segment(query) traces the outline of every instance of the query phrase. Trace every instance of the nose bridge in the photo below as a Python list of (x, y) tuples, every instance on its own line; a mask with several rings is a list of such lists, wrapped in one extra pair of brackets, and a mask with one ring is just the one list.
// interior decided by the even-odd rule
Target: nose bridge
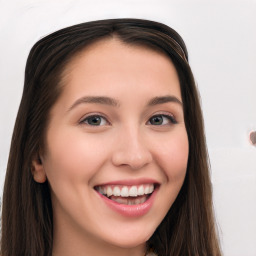
[(118, 166), (122, 165), (126, 165), (133, 169), (139, 169), (146, 165), (152, 161), (152, 156), (145, 137), (143, 133), (139, 126), (131, 125), (127, 125), (122, 128), (119, 135), (119, 140), (113, 154), (112, 159), (114, 165)]

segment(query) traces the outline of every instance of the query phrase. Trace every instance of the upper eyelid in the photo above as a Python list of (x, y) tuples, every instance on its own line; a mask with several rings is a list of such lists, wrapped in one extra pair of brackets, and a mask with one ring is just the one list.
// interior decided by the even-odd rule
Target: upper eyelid
[(176, 120), (176, 119), (175, 115), (169, 112), (163, 111), (160, 111), (156, 112), (149, 117), (149, 119), (155, 116), (162, 115), (163, 116), (167, 116), (171, 117)]
[(89, 113), (83, 116), (79, 121), (79, 123), (81, 123), (86, 120), (86, 119), (94, 116), (98, 116), (104, 118), (109, 124), (110, 122), (107, 117), (103, 114), (101, 113), (96, 113), (98, 112), (94, 113)]
[[(83, 116), (79, 121), (79, 123), (81, 123), (87, 118), (95, 116), (99, 116), (103, 118), (109, 123), (111, 123), (111, 122), (108, 117), (104, 114), (100, 112), (93, 112), (89, 113)], [(148, 122), (152, 117), (157, 116), (162, 116), (160, 115), (173, 118), (177, 123), (177, 120), (174, 114), (173, 114), (169, 112), (163, 111), (158, 111), (160, 112), (156, 112), (152, 114), (148, 117), (146, 122)]]
[(150, 117), (147, 122), (147, 123), (149, 122), (151, 118), (159, 116), (165, 117), (165, 118), (169, 119), (169, 120), (172, 124), (176, 124), (178, 123), (177, 120), (174, 115), (170, 114), (157, 113), (159, 114), (155, 114)]

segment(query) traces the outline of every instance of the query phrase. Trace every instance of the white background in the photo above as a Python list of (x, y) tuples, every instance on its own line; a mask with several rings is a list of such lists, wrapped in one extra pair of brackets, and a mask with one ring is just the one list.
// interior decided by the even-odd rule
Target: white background
[(178, 31), (186, 42), (190, 56), (190, 62), (201, 93), (208, 145), (212, 168), (212, 181), (214, 189), (214, 202), (222, 247), (225, 256), (256, 256), (256, 147), (249, 144), (249, 132), (256, 129), (256, 0), (235, 0), (231, 1), (223, 0), (176, 0), (96, 0), (92, 1), (72, 0), (0, 0), (0, 189), (1, 195), (12, 132), (17, 111), (22, 92), (24, 76), (25, 61), (32, 45), (43, 36), (60, 28), (82, 22), (97, 19), (130, 17), (151, 19), (165, 23)]

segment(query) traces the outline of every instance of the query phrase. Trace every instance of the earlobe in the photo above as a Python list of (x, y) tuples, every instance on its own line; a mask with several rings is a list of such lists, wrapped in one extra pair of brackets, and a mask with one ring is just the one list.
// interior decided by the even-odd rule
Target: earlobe
[(38, 157), (34, 157), (36, 158), (32, 160), (32, 163), (31, 172), (35, 181), (39, 183), (44, 183), (46, 180), (46, 175), (43, 164), (41, 160), (40, 156), (36, 156)]

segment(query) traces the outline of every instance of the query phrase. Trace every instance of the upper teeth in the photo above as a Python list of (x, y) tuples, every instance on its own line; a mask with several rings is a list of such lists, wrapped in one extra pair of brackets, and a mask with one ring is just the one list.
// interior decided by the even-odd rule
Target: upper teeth
[(134, 197), (146, 194), (149, 194), (153, 192), (154, 190), (154, 185), (152, 184), (142, 184), (144, 185), (140, 185), (134, 186), (136, 185), (131, 186), (113, 185), (111, 185), (97, 186), (96, 189), (98, 192), (109, 197), (113, 195), (113, 196), (130, 197)]

